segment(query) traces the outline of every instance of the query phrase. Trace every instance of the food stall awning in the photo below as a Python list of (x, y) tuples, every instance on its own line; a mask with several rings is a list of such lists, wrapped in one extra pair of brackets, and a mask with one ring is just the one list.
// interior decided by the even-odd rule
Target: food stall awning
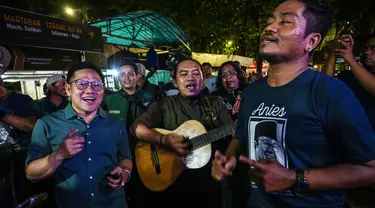
[(179, 42), (187, 46), (186, 42), (190, 42), (188, 37), (171, 19), (164, 15), (149, 11), (138, 11), (136, 12), (132, 12), (116, 16), (89, 22), (90, 26), (98, 27), (101, 28), (102, 34), (106, 38), (106, 43), (111, 44), (143, 48), (147, 48), (153, 46), (166, 46), (170, 44)]

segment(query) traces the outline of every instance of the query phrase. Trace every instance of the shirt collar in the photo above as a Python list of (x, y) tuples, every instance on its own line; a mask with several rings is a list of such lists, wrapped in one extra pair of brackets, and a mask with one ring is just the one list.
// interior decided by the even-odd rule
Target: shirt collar
[[(72, 107), (71, 102), (69, 102), (69, 103), (65, 108), (64, 110), (66, 119), (68, 119), (68, 120), (74, 117), (78, 117), (77, 114)], [(103, 118), (106, 118), (108, 115), (109, 114), (100, 107), (99, 108), (97, 114), (97, 116), (99, 116)]]

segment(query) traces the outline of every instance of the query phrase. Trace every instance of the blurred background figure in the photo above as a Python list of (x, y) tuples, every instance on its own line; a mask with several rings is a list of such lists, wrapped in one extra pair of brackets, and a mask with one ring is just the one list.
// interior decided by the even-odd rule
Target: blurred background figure
[(175, 81), (174, 70), (175, 69), (169, 68), (170, 75), (170, 79), (164, 86), (164, 92), (166, 96), (178, 95), (177, 94), (179, 93), (178, 89), (175, 85)]
[(40, 118), (46, 115), (50, 114), (66, 107), (66, 106), (69, 102), (66, 96), (67, 96), (65, 88), (66, 83), (66, 79), (64, 75), (60, 74), (58, 75), (53, 75), (48, 78), (45, 84), (44, 86), (43, 84), (44, 90), (44, 94), (47, 96), (43, 98), (35, 101), (35, 106), (37, 113), (37, 118)]
[(204, 84), (207, 89), (208, 89), (209, 93), (216, 91), (216, 83), (217, 77), (212, 75), (212, 67), (210, 63), (206, 62), (205, 61), (202, 65), (202, 67), (204, 78)]

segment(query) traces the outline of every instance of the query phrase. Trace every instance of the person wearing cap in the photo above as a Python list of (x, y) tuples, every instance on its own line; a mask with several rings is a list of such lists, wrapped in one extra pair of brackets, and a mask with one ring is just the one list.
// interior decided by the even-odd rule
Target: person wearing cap
[(45, 84), (46, 88), (44, 92), (44, 94), (47, 96), (39, 100), (35, 101), (35, 107), (37, 111), (37, 118), (40, 118), (46, 115), (50, 114), (66, 107), (69, 102), (66, 97), (66, 92), (65, 88), (66, 82), (65, 76), (61, 74), (55, 74), (57, 75), (53, 75), (48, 78)]
[(160, 92), (160, 90), (159, 86), (153, 84), (148, 81), (148, 79), (146, 79), (146, 69), (144, 65), (140, 63), (136, 63), (135, 65), (136, 65), (138, 69), (137, 76), (137, 86), (138, 86), (143, 90), (152, 94), (154, 99), (158, 99), (163, 97), (162, 92)]

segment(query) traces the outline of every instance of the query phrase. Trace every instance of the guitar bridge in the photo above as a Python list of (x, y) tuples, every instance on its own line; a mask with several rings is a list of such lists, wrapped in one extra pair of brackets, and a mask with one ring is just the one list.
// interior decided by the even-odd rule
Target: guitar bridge
[(151, 153), (151, 157), (153, 165), (157, 174), (160, 174), (161, 172), (160, 164), (159, 160), (155, 146), (155, 144), (150, 144)]

